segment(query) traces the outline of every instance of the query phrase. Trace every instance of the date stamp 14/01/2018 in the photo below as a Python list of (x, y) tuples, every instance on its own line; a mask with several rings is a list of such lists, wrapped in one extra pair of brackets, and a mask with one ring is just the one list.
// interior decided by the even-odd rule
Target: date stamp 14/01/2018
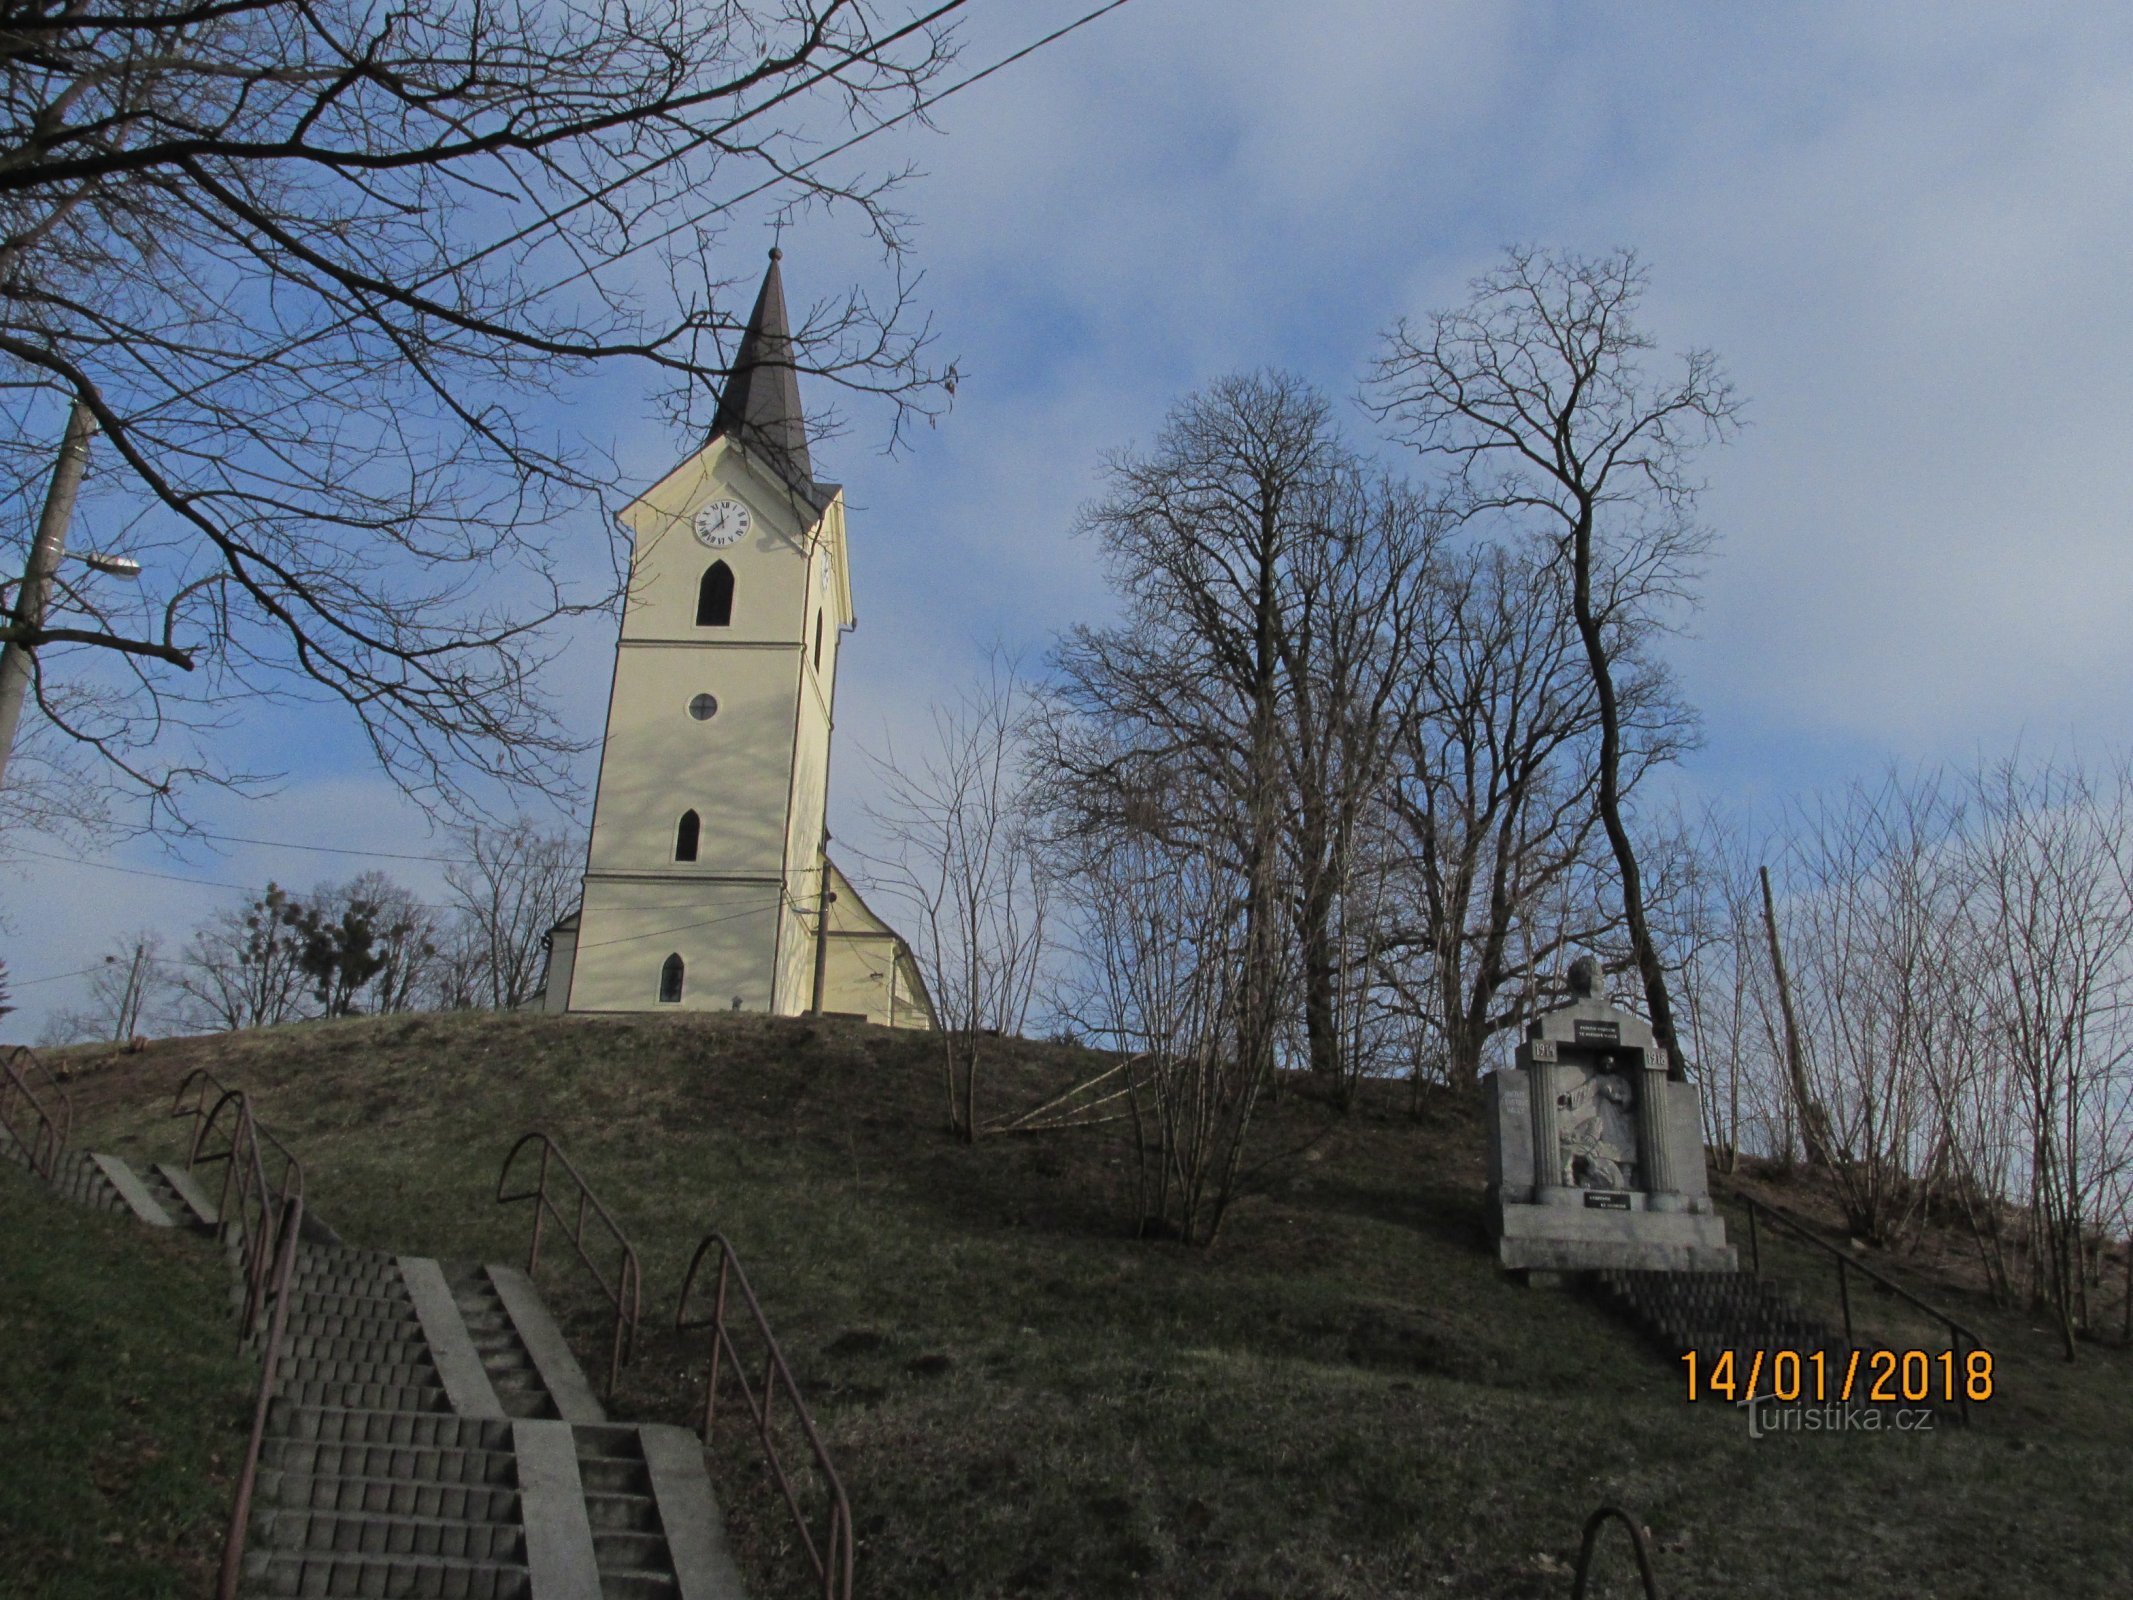
[(1737, 1405), (1769, 1400), (1783, 1403), (1899, 1405), (1988, 1401), (1994, 1394), (1994, 1360), (1989, 1350), (1970, 1350), (1959, 1357), (1954, 1351), (1856, 1349), (1832, 1357), (1827, 1351), (1780, 1348), (1719, 1352), (1710, 1358), (1693, 1351), (1683, 1354), (1689, 1402), (1716, 1400)]

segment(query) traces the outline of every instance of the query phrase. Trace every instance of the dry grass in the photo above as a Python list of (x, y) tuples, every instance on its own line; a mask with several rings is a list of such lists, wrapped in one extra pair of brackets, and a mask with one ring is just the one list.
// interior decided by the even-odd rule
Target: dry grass
[[(1130, 1159), (1117, 1128), (959, 1144), (940, 1133), (940, 1082), (926, 1041), (856, 1024), (743, 1017), (546, 1018), (380, 1018), (162, 1045), (143, 1057), (77, 1064), (76, 1102), (94, 1140), (125, 1154), (169, 1154), (182, 1131), (161, 1116), (183, 1070), (200, 1063), (256, 1093), (261, 1116), (307, 1160), (313, 1203), (353, 1243), (505, 1261), (523, 1254), (528, 1217), (491, 1203), (502, 1153), (526, 1127), (551, 1129), (636, 1237), (645, 1263), (650, 1331), (619, 1397), (622, 1414), (684, 1421), (699, 1400), (705, 1348), (668, 1332), (683, 1266), (703, 1230), (721, 1228), (740, 1251), (847, 1483), (860, 1525), (860, 1594), (874, 1600), (960, 1596), (1561, 1597), (1584, 1513), (1617, 1500), (1653, 1526), (1669, 1595), (1910, 1597), (2117, 1594), (2133, 1577), (2133, 1541), (2122, 1505), (2133, 1387), (2123, 1353), (2102, 1350), (2066, 1369), (2044, 1335), (1951, 1287), (1952, 1308), (1999, 1344), (2008, 1394), (1968, 1433), (1750, 1440), (1737, 1413), (1683, 1403), (1677, 1371), (1583, 1298), (1527, 1290), (1502, 1278), (1482, 1242), (1480, 1125), (1464, 1104), (1388, 1091), (1345, 1119), (1284, 1093), (1255, 1137), (1261, 1167), (1214, 1251), (1132, 1238), (1125, 1201)], [(719, 1487), (761, 1599), (802, 1592), (783, 1508), (764, 1491), (737, 1430), (721, 1454)], [(1032, 1103), (1096, 1064), (1086, 1053), (1006, 1041), (987, 1089), (995, 1110)], [(604, 1369), (605, 1326), (566, 1251), (541, 1268), (590, 1373)]]

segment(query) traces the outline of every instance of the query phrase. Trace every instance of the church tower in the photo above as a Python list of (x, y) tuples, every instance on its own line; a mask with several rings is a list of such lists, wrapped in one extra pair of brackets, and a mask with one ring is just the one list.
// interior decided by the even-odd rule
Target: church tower
[(570, 1011), (743, 1010), (784, 1014), (828, 1010), (898, 1025), (930, 1025), (930, 1009), (907, 946), (869, 911), (827, 858), (826, 810), (838, 649), (854, 623), (842, 487), (813, 478), (779, 262), (775, 248), (706, 443), (620, 513), (633, 545), (580, 910), (553, 930), (544, 1008)]

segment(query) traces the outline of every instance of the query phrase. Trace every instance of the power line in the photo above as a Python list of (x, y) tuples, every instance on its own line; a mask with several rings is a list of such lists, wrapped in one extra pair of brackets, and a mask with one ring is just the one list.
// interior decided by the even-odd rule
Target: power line
[(721, 916), (677, 926), (614, 938), (576, 946), (580, 951), (623, 943), (662, 938), (670, 934), (695, 930), (783, 909), (784, 902), (782, 893), (779, 898)]
[(72, 972), (49, 975), (43, 977), (13, 981), (11, 987), (24, 988), (88, 975), (103, 970), (104, 962), (97, 965)]
[(333, 854), (369, 858), (443, 864), (460, 864), (465, 857), (392, 852), (345, 847), (326, 846), (240, 836), (233, 836), (193, 830), (189, 836), (221, 843), (230, 843), (317, 853)]
[(889, 118), (737, 195), (722, 200), (669, 227), (631, 245), (605, 260), (590, 263), (550, 287), (559, 289), (650, 246), (659, 244), (798, 176), (886, 130), (923, 115), (938, 104), (1126, 4), (1130, 0), (1109, 0), (1084, 15), (937, 93), (923, 99), (895, 117)]
[(85, 867), (126, 875), (149, 878), (201, 887), (212, 887), (249, 892), (256, 886), (225, 881), (187, 877), (48, 853), (24, 847), (17, 847), (17, 853), (65, 865)]
[[(17, 853), (68, 866), (87, 867), (102, 871), (177, 883), (197, 887), (211, 887), (233, 890), (248, 894), (257, 892), (259, 885), (190, 877), (54, 854), (17, 846)], [(417, 909), (439, 912), (449, 912), (460, 909), (456, 906), (419, 902), (409, 902)]]

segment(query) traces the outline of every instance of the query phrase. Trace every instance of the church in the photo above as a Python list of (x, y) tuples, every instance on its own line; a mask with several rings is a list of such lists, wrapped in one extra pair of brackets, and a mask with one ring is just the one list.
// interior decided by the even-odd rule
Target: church
[(671, 1009), (845, 1015), (897, 1027), (932, 1027), (933, 1010), (909, 946), (865, 904), (828, 855), (826, 812), (840, 642), (855, 625), (842, 486), (813, 478), (777, 248), (773, 251), (705, 444), (619, 514), (633, 542), (580, 906), (550, 932), (547, 980), (534, 1005), (553, 1012), (652, 1012)]

